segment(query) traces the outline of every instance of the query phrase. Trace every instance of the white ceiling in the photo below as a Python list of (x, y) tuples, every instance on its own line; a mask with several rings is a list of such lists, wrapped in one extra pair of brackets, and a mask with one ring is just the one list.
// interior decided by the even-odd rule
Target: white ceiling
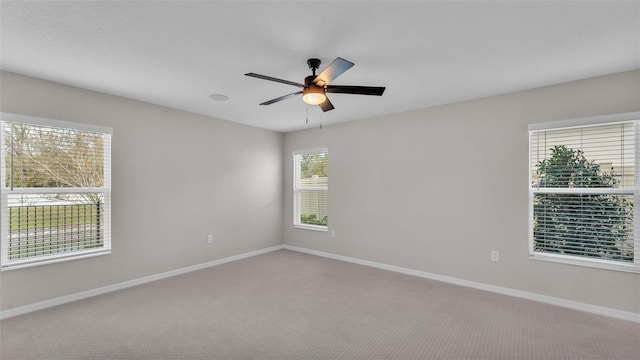
[[(371, 117), (640, 68), (640, 2), (588, 1), (531, 1), (469, 2), (421, 1), (403, 2), (323, 1), (2, 1), (0, 11), (0, 67), (5, 70), (282, 132)], [(316, 105), (308, 109), (309, 124), (305, 123), (306, 107), (301, 98), (293, 98), (268, 106), (258, 106), (261, 102), (299, 90), (293, 86), (246, 77), (244, 73), (253, 72), (302, 83), (310, 72), (305, 61), (311, 57), (320, 57), (325, 67), (338, 55), (357, 64), (332, 83), (338, 85), (387, 86), (383, 97), (339, 94), (329, 95), (336, 109), (323, 114)], [(227, 102), (212, 101), (209, 94), (224, 94), (230, 98)]]

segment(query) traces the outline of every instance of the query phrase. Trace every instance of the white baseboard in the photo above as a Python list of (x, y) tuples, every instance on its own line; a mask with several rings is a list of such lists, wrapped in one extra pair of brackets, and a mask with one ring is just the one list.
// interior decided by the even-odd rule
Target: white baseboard
[(283, 245), (279, 245), (271, 247), (207, 262), (165, 272), (110, 285), (69, 295), (64, 296), (36, 303), (18, 307), (3, 311), (0, 311), (0, 319), (4, 319), (52, 307), (119, 290), (151, 282), (194, 271), (222, 264), (247, 258), (266, 253), (282, 249)]
[(613, 309), (549, 296), (518, 290), (477, 282), (431, 273), (355, 258), (309, 249), (288, 245), (278, 245), (272, 247), (232, 256), (166, 272), (127, 281), (31, 304), (3, 311), (0, 311), (0, 319), (4, 319), (99, 295), (127, 288), (182, 274), (278, 250), (285, 249), (367, 266), (434, 280), (521, 298), (611, 317), (629, 321), (640, 322), (640, 314)]
[(304, 248), (284, 244), (281, 248), (290, 250), (348, 262), (405, 274), (472, 288), (478, 289), (535, 301), (587, 312), (640, 323), (640, 314), (599, 306), (533, 293), (472, 281), (431, 273), (365, 260)]

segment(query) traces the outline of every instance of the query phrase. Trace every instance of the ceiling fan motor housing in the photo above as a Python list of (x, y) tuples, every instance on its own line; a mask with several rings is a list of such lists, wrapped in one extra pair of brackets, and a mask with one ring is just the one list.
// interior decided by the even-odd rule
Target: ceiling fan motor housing
[(307, 103), (313, 105), (318, 105), (326, 100), (325, 88), (317, 85), (313, 82), (316, 77), (315, 75), (310, 75), (305, 78), (305, 86), (303, 89), (303, 100)]

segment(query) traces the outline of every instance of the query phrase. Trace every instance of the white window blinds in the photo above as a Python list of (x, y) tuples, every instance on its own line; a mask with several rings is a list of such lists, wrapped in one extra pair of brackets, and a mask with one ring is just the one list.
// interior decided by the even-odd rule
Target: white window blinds
[(530, 252), (531, 256), (550, 256), (558, 259), (589, 261), (604, 267), (617, 268), (615, 264), (638, 267), (634, 205), (638, 191), (636, 176), (637, 166), (636, 142), (637, 126), (635, 121), (601, 123), (567, 127), (530, 130)]
[(295, 226), (305, 227), (313, 229), (326, 230), (328, 219), (328, 167), (329, 161), (327, 149), (316, 149), (297, 152), (293, 153), (294, 167), (294, 200), (293, 209)]
[(17, 117), (3, 114), (0, 124), (2, 144), (2, 193), (1, 219), (2, 227), (2, 268), (7, 269), (108, 252), (110, 248), (110, 147), (111, 130), (107, 129), (44, 119)]

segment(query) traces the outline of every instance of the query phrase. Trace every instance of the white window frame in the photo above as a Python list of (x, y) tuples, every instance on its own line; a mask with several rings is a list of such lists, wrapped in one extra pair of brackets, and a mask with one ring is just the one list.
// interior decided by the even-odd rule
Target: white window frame
[[(111, 137), (114, 132), (111, 128), (65, 121), (0, 112), (0, 140), (2, 144), (0, 151), (0, 203), (0, 271), (12, 270), (96, 256), (111, 254)], [(103, 186), (95, 188), (17, 188), (11, 189), (6, 186), (6, 157), (4, 149), (5, 134), (4, 126), (6, 122), (21, 123), (32, 125), (100, 133), (104, 135), (104, 163)], [(103, 193), (103, 219), (104, 231), (102, 235), (103, 247), (90, 249), (10, 260), (8, 254), (9, 233), (8, 226), (8, 196), (16, 194), (37, 194), (49, 193)]]
[[(640, 229), (640, 121), (640, 112), (626, 113), (558, 121), (528, 125), (529, 135), (529, 166), (527, 170), (529, 174), (529, 224), (528, 245), (529, 259), (547, 261), (566, 264), (584, 266), (612, 270), (640, 273), (640, 238), (638, 234)], [(558, 190), (561, 188), (534, 188), (532, 181), (532, 170), (535, 165), (532, 160), (531, 147), (531, 134), (536, 131), (543, 130), (551, 130), (575, 127), (582, 127), (634, 121), (636, 134), (635, 141), (634, 187), (630, 189), (606, 188), (606, 193), (633, 195), (634, 203), (633, 221), (634, 227), (634, 263), (626, 263), (617, 261), (534, 251), (534, 195), (542, 193), (603, 193), (604, 188), (586, 188)]]
[[(301, 169), (300, 168), (300, 160), (302, 155), (318, 153), (329, 153), (328, 148), (316, 148), (312, 149), (302, 150), (292, 152), (293, 162), (293, 227), (295, 228), (328, 232), (328, 226), (319, 225), (305, 224), (300, 222), (300, 191), (301, 191), (299, 183)], [(328, 185), (326, 186), (320, 186), (316, 188), (305, 188), (305, 190), (314, 190), (327, 191), (328, 195)]]

